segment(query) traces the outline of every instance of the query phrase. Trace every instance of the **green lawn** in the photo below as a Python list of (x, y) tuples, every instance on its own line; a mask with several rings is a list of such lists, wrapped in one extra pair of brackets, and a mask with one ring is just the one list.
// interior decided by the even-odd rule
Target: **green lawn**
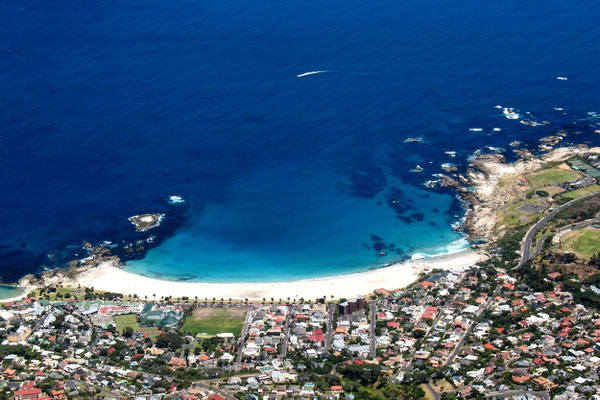
[(119, 315), (114, 317), (114, 319), (118, 332), (123, 333), (126, 327), (131, 327), (133, 330), (133, 332), (137, 332), (141, 329), (137, 321), (137, 316), (134, 314), (129, 314), (127, 315)]
[(194, 334), (205, 334), (209, 336), (214, 336), (220, 333), (232, 333), (238, 337), (241, 333), (247, 310), (238, 308), (197, 308), (185, 321), (183, 328), (183, 332)]
[(587, 187), (579, 189), (573, 191), (565, 192), (556, 196), (555, 198), (559, 203), (563, 203), (583, 196), (589, 194), (600, 191), (600, 185), (594, 184)]
[(537, 188), (546, 186), (551, 185), (556, 185), (562, 183), (571, 181), (576, 180), (585, 176), (581, 173), (576, 171), (569, 170), (565, 170), (558, 168), (548, 168), (550, 169), (543, 170), (529, 176), (527, 179), (529, 183), (533, 188)]
[(584, 229), (579, 229), (566, 233), (562, 238), (562, 250), (569, 251), (575, 253), (579, 258), (588, 259), (593, 255), (600, 252), (600, 230), (589, 228), (582, 228)]
[[(518, 209), (525, 204), (541, 204), (540, 200), (533, 198), (518, 202), (512, 204), (506, 208), (506, 212), (502, 210), (499, 210), (497, 219), (501, 225), (508, 227), (516, 227), (524, 225), (538, 219), (542, 216), (542, 213), (528, 214)], [(523, 220), (520, 218), (523, 217)]]

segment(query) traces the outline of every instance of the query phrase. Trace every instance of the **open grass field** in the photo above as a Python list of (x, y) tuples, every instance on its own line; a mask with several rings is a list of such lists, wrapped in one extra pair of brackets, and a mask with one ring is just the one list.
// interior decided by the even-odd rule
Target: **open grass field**
[(564, 192), (564, 189), (560, 188), (556, 186), (551, 186), (549, 187), (545, 187), (543, 190), (549, 193), (549, 197), (552, 197), (559, 194)]
[(555, 185), (566, 182), (576, 180), (585, 176), (581, 173), (576, 171), (570, 170), (566, 170), (558, 168), (550, 168), (538, 172), (527, 177), (527, 181), (532, 188), (538, 188), (550, 185)]
[(556, 196), (555, 198), (559, 203), (563, 203), (583, 196), (600, 191), (600, 185), (594, 184), (583, 188), (572, 191), (562, 193)]
[(542, 213), (528, 213), (520, 210), (521, 207), (527, 204), (543, 204), (536, 198), (535, 197), (522, 201), (516, 202), (507, 207), (506, 210), (499, 210), (498, 213), (497, 219), (499, 226), (510, 227), (516, 227), (524, 225), (541, 218)]
[(133, 332), (137, 332), (141, 329), (137, 321), (137, 316), (134, 314), (128, 314), (126, 315), (119, 315), (114, 317), (114, 319), (118, 332), (123, 333), (127, 327), (131, 327), (133, 330)]
[(186, 319), (182, 330), (187, 333), (198, 334), (204, 334), (210, 336), (214, 336), (220, 333), (232, 333), (238, 337), (241, 333), (247, 310), (239, 308), (198, 308)]
[(425, 384), (421, 384), (420, 386), (421, 388), (425, 393), (425, 399), (428, 400), (435, 400), (435, 399), (432, 393), (430, 392)]
[(444, 379), (443, 380), (433, 381), (432, 386), (439, 392), (446, 392), (454, 390), (454, 388), (451, 383)]
[(562, 250), (569, 251), (575, 253), (579, 258), (588, 259), (593, 255), (600, 252), (600, 230), (591, 228), (584, 228), (580, 229), (577, 229), (571, 232), (566, 233), (562, 238)]

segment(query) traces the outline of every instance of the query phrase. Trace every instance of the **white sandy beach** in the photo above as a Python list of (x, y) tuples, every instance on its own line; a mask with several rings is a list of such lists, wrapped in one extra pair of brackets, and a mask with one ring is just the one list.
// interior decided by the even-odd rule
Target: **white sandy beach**
[(21, 300), (22, 299), (25, 297), (26, 297), (27, 293), (24, 293), (20, 295), (15, 297), (3, 299), (0, 299), (0, 303), (10, 303)]
[(112, 262), (105, 262), (79, 275), (73, 283), (100, 290), (132, 295), (136, 294), (141, 298), (151, 299), (169, 296), (176, 297), (186, 296), (190, 298), (223, 298), (259, 300), (272, 298), (277, 299), (314, 299), (321, 297), (347, 298), (370, 293), (377, 288), (394, 289), (404, 287), (415, 281), (421, 272), (433, 269), (458, 270), (471, 266), (485, 257), (470, 250), (466, 250), (449, 255), (426, 260), (409, 261), (384, 268), (353, 274), (284, 282), (226, 283), (178, 282), (151, 278), (124, 271)]

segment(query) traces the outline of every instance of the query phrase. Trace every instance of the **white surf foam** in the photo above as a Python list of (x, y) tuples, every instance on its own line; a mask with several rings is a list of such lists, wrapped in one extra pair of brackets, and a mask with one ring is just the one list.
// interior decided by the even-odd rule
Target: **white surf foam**
[(519, 114), (515, 112), (513, 108), (509, 108), (507, 107), (503, 109), (503, 113), (507, 119), (519, 119)]
[(435, 249), (430, 253), (416, 253), (412, 255), (411, 260), (425, 260), (448, 255), (460, 252), (471, 248), (469, 243), (466, 239), (462, 238), (453, 242), (452, 242), (445, 246), (440, 247)]
[(174, 204), (184, 203), (185, 201), (182, 196), (176, 195), (171, 195), (173, 196), (169, 196), (169, 203)]

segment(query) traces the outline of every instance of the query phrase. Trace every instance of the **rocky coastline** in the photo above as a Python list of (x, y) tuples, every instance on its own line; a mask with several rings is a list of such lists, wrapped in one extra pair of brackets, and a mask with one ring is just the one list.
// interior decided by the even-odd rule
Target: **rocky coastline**
[[(458, 197), (462, 202), (466, 212), (462, 228), (467, 235), (467, 239), (477, 248), (479, 243), (494, 241), (503, 235), (505, 231), (497, 229), (497, 211), (502, 207), (508, 204), (509, 199), (514, 197), (514, 188), (510, 186), (504, 187), (497, 182), (521, 178), (542, 168), (550, 163), (559, 163), (580, 154), (591, 153), (600, 154), (600, 148), (582, 144), (562, 147), (546, 149), (538, 154), (534, 154), (527, 149), (514, 149), (517, 160), (513, 162), (508, 162), (505, 156), (499, 153), (478, 154), (470, 161), (470, 165), (464, 173), (455, 173), (451, 175), (439, 175), (438, 183), (440, 187), (449, 187), (454, 189)], [(553, 140), (544, 138), (540, 142), (545, 144)]]

